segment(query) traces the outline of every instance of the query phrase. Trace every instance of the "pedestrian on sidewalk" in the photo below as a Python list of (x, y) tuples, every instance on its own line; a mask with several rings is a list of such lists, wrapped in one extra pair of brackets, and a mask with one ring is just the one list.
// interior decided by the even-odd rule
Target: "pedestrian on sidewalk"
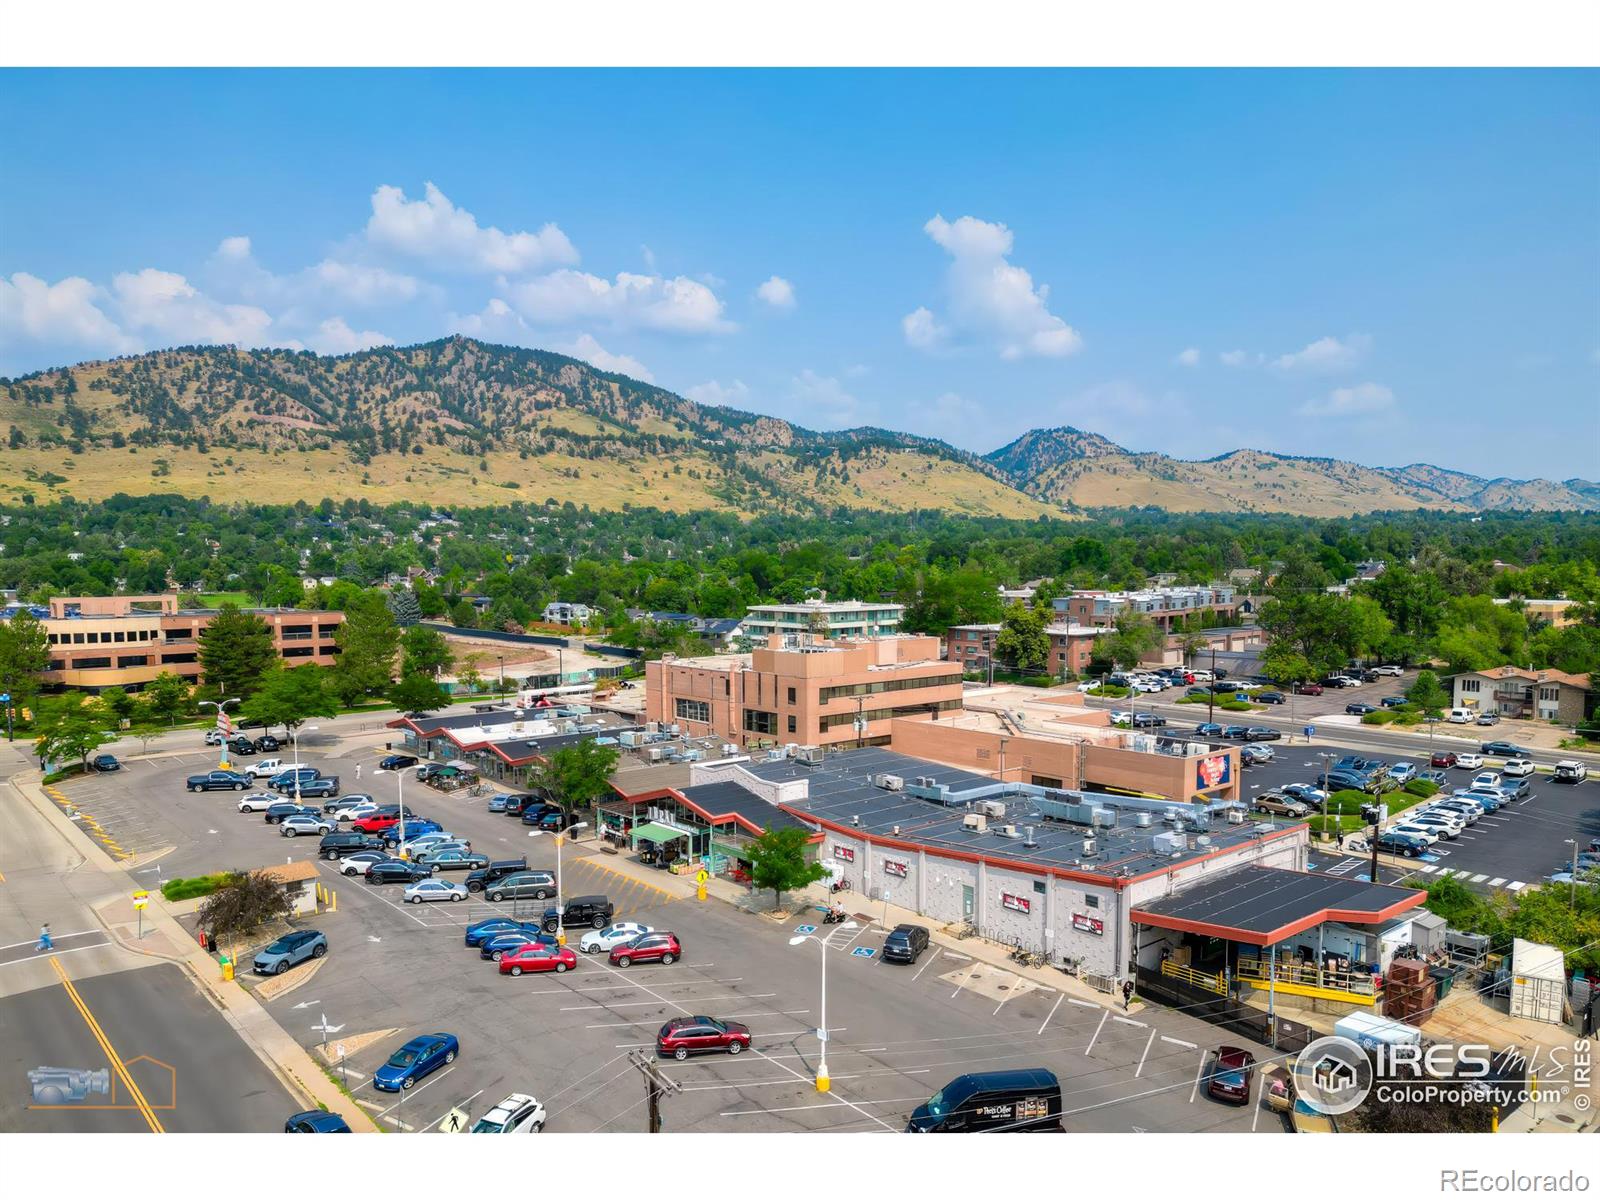
[(360, 781), (362, 769), (362, 764), (358, 762), (356, 765), (355, 774), (356, 781)]
[(1128, 1012), (1134, 991), (1134, 984), (1131, 979), (1125, 980), (1122, 986), (1122, 993), (1124, 1004), (1124, 1010)]
[(1590, 1000), (1584, 1010), (1583, 1037), (1588, 1038), (1594, 1035), (1597, 1016), (1597, 1005), (1600, 1005), (1600, 989), (1592, 992)]
[(53, 943), (50, 935), (48, 923), (44, 923), (41, 927), (38, 942), (34, 948), (34, 952), (53, 950)]

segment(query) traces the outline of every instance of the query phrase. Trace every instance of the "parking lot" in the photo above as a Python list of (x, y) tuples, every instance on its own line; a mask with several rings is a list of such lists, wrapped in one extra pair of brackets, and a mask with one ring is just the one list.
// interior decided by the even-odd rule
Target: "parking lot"
[[(829, 943), (788, 944), (803, 916), (780, 923), (715, 900), (700, 903), (635, 875), (583, 840), (564, 853), (564, 894), (606, 893), (618, 917), (673, 930), (685, 944), (682, 962), (622, 969), (583, 955), (575, 972), (511, 978), (462, 943), (464, 926), (487, 915), (509, 915), (509, 903), (402, 904), (400, 886), (371, 887), (320, 863), (321, 880), (337, 897), (337, 910), (300, 921), (327, 934), (331, 953), (265, 1002), (277, 1021), (307, 1047), (346, 1047), (342, 1068), (352, 1093), (390, 1129), (432, 1129), (457, 1107), (476, 1117), (510, 1091), (532, 1092), (548, 1106), (551, 1131), (642, 1130), (646, 1119), (645, 1084), (627, 1054), (652, 1048), (654, 1033), (670, 1016), (704, 1014), (744, 1022), (754, 1033), (750, 1054), (664, 1062), (661, 1069), (682, 1088), (661, 1101), (667, 1130), (901, 1130), (910, 1111), (950, 1079), (968, 1071), (1042, 1064), (1062, 1078), (1068, 1129), (1172, 1131), (1282, 1129), (1277, 1117), (1211, 1101), (1198, 1084), (1208, 1051), (1227, 1038), (1215, 1027), (1170, 1009), (1137, 1006), (1127, 1015), (1110, 1003), (1036, 984), (936, 944), (913, 966), (886, 965), (877, 957), (885, 931), (870, 911), (855, 912), (856, 929), (820, 926)], [(215, 762), (198, 746), (193, 754), (136, 762), (118, 774), (69, 783), (65, 792), (118, 836), (164, 838), (175, 848), (144, 869), (155, 879), (314, 858), (316, 838), (284, 838), (259, 815), (237, 812), (237, 793), (186, 793), (182, 778)], [(555, 845), (464, 794), (441, 796), (407, 779), (405, 801), (494, 857), (526, 854), (531, 867), (555, 868)], [(375, 1092), (371, 1074), (408, 1037), (438, 1031), (460, 1038), (461, 1056), (402, 1095)], [(332, 741), (303, 750), (304, 760), (342, 778), (343, 788), (392, 800), (395, 776), (373, 776), (378, 750), (346, 751)], [(816, 1092), (821, 960), (827, 955), (830, 1093)]]

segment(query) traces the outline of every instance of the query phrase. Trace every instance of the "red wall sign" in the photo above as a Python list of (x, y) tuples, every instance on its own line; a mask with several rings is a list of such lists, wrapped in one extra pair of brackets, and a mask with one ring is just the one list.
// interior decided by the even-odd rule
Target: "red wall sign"
[(836, 859), (847, 862), (853, 862), (856, 856), (855, 849), (840, 845), (833, 846), (833, 855)]
[(1026, 914), (1031, 912), (1031, 901), (1027, 898), (1010, 894), (1002, 893), (1001, 898), (1002, 907)]
[(1076, 930), (1092, 933), (1097, 936), (1103, 936), (1104, 926), (1103, 920), (1085, 914), (1073, 913), (1071, 919), (1072, 927)]
[(904, 860), (888, 859), (883, 859), (883, 866), (886, 874), (900, 878), (906, 878), (908, 874), (908, 865)]

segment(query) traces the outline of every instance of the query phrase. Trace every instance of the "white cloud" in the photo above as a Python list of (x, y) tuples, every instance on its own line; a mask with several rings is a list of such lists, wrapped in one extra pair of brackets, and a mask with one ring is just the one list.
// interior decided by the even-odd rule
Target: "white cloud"
[(457, 333), (487, 341), (511, 344), (532, 344), (527, 341), (532, 335), (531, 327), (501, 298), (491, 298), (480, 312), (466, 315), (451, 313), (447, 316), (446, 325), (450, 332)]
[(1330, 336), (1319, 338), (1297, 351), (1280, 355), (1272, 364), (1281, 369), (1323, 371), (1345, 369), (1359, 364), (1371, 348), (1372, 340), (1367, 334), (1352, 333), (1341, 339)]
[(365, 306), (403, 303), (415, 299), (423, 287), (415, 277), (390, 271), (382, 267), (325, 259), (304, 273), (332, 295)]
[(604, 371), (622, 374), (646, 383), (654, 383), (653, 374), (637, 359), (624, 354), (615, 354), (605, 349), (592, 335), (586, 333), (580, 335), (574, 342), (555, 346), (558, 352), (587, 362)]
[(722, 318), (724, 304), (706, 284), (681, 276), (670, 278), (619, 272), (614, 282), (588, 273), (572, 270), (561, 270), (516, 283), (504, 282), (509, 303), (529, 322), (540, 325), (557, 325), (600, 320), (620, 329), (634, 328), (681, 334), (724, 333), (733, 327)]
[(1201, 351), (1195, 347), (1189, 347), (1180, 352), (1174, 360), (1179, 366), (1192, 367), (1199, 365), (1201, 358)]
[(1231, 367), (1241, 367), (1249, 365), (1258, 365), (1264, 361), (1264, 356), (1259, 353), (1255, 354), (1239, 349), (1219, 353), (1218, 358), (1223, 365)]
[(1078, 333), (1048, 309), (1049, 286), (1035, 285), (1028, 271), (1009, 262), (1014, 236), (1006, 226), (965, 215), (952, 223), (937, 215), (924, 224), (925, 233), (952, 256), (944, 281), (946, 312), (942, 319), (923, 306), (902, 319), (902, 328), (909, 345), (927, 350), (949, 341), (981, 342), (997, 348), (1003, 358), (1014, 359), (1030, 356), (1061, 357), (1075, 353), (1083, 343)]
[(642, 260), (649, 271), (655, 273), (657, 260), (654, 250), (647, 244), (641, 244), (640, 249)]
[(1369, 416), (1385, 412), (1393, 408), (1396, 399), (1391, 389), (1381, 384), (1369, 382), (1353, 386), (1334, 389), (1327, 397), (1308, 401), (1298, 411), (1304, 416), (1339, 418)]
[(739, 408), (747, 408), (749, 403), (750, 390), (742, 380), (736, 379), (725, 385), (715, 379), (689, 388), (684, 392), (685, 396), (703, 405)]
[(943, 393), (919, 410), (918, 431), (969, 449), (974, 449), (991, 441), (990, 413), (983, 406), (952, 391)]
[(809, 428), (828, 429), (845, 428), (865, 424), (867, 408), (854, 396), (844, 389), (837, 378), (821, 375), (809, 368), (793, 378), (787, 400), (797, 419), (796, 423)]
[(772, 308), (786, 311), (795, 309), (796, 297), (793, 283), (779, 276), (773, 275), (756, 289), (756, 296)]
[(473, 273), (517, 274), (578, 262), (578, 252), (556, 224), (547, 222), (537, 233), (522, 231), (508, 234), (493, 226), (480, 226), (473, 214), (456, 206), (430, 181), (421, 200), (409, 200), (402, 188), (382, 184), (371, 197), (372, 214), (366, 227), (367, 238), (375, 244), (432, 263), (441, 269)]
[(413, 301), (427, 289), (418, 278), (371, 264), (327, 258), (313, 266), (289, 275), (278, 275), (262, 266), (254, 257), (251, 238), (242, 236), (224, 238), (207, 263), (207, 277), (215, 289), (248, 302), (282, 308), (326, 308), (330, 303), (351, 304), (363, 307), (401, 304)]
[(167, 344), (203, 343), (232, 344), (250, 348), (267, 344), (272, 318), (264, 309), (251, 305), (221, 303), (196, 290), (183, 275), (147, 267), (136, 273), (120, 273), (113, 278), (112, 290), (125, 327), (152, 332)]
[(105, 298), (101, 289), (82, 277), (68, 277), (53, 284), (27, 273), (17, 272), (7, 280), (0, 276), (0, 341), (26, 341), (52, 346), (90, 347), (100, 352), (123, 353), (138, 349), (139, 343), (125, 334), (100, 307)]
[(321, 322), (316, 333), (309, 341), (310, 348), (322, 354), (335, 355), (347, 354), (369, 349), (381, 345), (393, 345), (393, 339), (380, 332), (372, 330), (357, 331), (352, 329), (342, 317), (333, 317)]

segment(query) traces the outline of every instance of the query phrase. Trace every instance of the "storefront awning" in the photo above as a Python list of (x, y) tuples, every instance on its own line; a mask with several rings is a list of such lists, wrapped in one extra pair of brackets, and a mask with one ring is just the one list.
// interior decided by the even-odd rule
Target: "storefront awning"
[(657, 823), (649, 823), (636, 828), (632, 832), (635, 841), (642, 839), (657, 844), (662, 844), (690, 836), (686, 831), (677, 830)]

